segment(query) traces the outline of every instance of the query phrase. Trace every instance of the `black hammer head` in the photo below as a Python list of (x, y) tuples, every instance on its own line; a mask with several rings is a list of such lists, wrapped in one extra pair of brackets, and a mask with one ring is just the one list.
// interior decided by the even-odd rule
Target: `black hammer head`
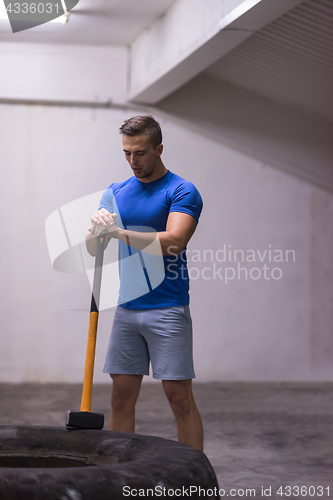
[(66, 427), (74, 427), (84, 429), (103, 429), (104, 423), (104, 414), (100, 413), (95, 413), (83, 411), (67, 411), (66, 423)]

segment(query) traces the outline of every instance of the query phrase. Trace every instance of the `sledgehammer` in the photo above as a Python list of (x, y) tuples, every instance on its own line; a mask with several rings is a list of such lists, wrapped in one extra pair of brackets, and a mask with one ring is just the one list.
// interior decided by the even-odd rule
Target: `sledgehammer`
[(83, 387), (80, 412), (68, 411), (66, 421), (66, 427), (73, 427), (85, 429), (102, 429), (104, 425), (104, 414), (91, 412), (91, 401), (94, 366), (96, 341), (98, 320), (100, 295), (102, 271), (105, 240), (105, 235), (97, 237), (97, 247), (94, 272), (92, 297), (91, 302), (87, 349), (85, 367)]

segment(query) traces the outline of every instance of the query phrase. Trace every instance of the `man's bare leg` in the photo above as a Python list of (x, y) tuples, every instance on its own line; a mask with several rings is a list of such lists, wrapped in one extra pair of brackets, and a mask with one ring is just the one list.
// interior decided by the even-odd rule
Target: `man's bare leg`
[(135, 405), (140, 391), (143, 375), (120, 375), (110, 374), (113, 381), (111, 403), (110, 430), (125, 432), (135, 432)]
[(163, 380), (162, 382), (164, 391), (166, 395), (177, 422), (178, 441), (203, 451), (203, 428), (201, 418), (195, 403), (192, 391), (192, 379), (186, 380)]

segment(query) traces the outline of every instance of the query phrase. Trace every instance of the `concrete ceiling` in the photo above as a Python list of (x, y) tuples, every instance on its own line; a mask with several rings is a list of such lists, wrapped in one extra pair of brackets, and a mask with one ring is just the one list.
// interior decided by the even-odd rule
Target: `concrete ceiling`
[[(222, 24), (211, 16), (217, 30), (210, 47), (208, 34), (204, 33), (195, 40), (191, 40), (201, 25), (196, 23), (196, 19), (203, 19), (207, 25), (206, 17), (218, 3), (212, 1), (187, 3), (182, 0), (99, 0), (81, 0), (73, 10), (66, 26), (50, 23), (23, 32), (12, 34), (8, 21), (0, 21), (0, 42), (25, 42), (79, 45), (132, 46), (131, 81), (135, 83), (137, 67), (146, 79), (141, 102), (156, 103), (204, 71), (221, 80), (258, 93), (276, 101), (299, 107), (333, 121), (333, 0), (264, 0), (260, 2), (242, 1), (255, 6), (233, 21)], [(160, 95), (153, 92), (155, 84), (162, 88)], [(181, 75), (178, 82), (173, 72), (174, 66)], [(183, 5), (191, 6), (192, 17), (188, 17), (188, 6), (184, 10)], [(141, 101), (133, 91), (130, 99)], [(184, 22), (178, 22), (182, 12), (185, 17)], [(173, 49), (175, 62), (169, 61)], [(232, 0), (229, 5), (237, 5), (238, 0)], [(190, 49), (186, 50), (187, 37)], [(141, 52), (135, 49), (142, 44)], [(236, 38), (230, 43), (229, 37)], [(152, 82), (148, 81), (149, 71)], [(184, 51), (183, 60), (179, 57)]]
[(78, 5), (71, 12), (69, 22), (65, 25), (50, 23), (18, 33), (13, 34), (7, 20), (0, 20), (0, 42), (17, 42), (61, 44), (94, 45), (125, 46), (130, 44), (143, 30), (155, 22), (177, 0), (80, 0)]
[(304, 0), (303, 2), (252, 35), (209, 68), (207, 73), (222, 80), (259, 93), (265, 96), (284, 103), (299, 106), (310, 112), (315, 112), (333, 121), (333, 0)]

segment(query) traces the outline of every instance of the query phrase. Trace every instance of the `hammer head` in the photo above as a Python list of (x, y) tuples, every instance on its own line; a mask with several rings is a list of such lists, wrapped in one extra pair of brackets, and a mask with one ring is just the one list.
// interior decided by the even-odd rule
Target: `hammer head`
[(104, 414), (100, 413), (95, 413), (84, 411), (67, 411), (66, 423), (66, 427), (74, 427), (84, 429), (102, 429), (104, 425)]

